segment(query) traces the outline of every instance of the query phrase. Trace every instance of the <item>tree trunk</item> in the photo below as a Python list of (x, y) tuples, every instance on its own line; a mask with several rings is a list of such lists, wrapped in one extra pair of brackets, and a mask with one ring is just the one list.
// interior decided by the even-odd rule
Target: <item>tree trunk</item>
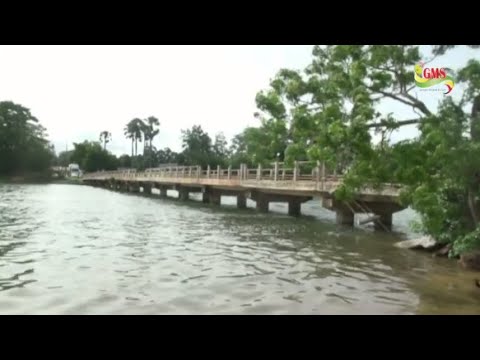
[(474, 227), (475, 228), (477, 227), (479, 222), (478, 209), (476, 208), (475, 199), (475, 189), (471, 187), (470, 187), (468, 191), (468, 204)]
[(134, 153), (134, 139), (132, 137), (131, 151), (131, 155), (133, 159)]
[(480, 95), (479, 94), (474, 100), (472, 108), (471, 119), (470, 129), (471, 133), (471, 139), (474, 141), (479, 141), (480, 139)]
[(136, 157), (138, 153), (137, 150), (137, 144), (138, 142), (136, 138), (135, 140), (135, 155)]

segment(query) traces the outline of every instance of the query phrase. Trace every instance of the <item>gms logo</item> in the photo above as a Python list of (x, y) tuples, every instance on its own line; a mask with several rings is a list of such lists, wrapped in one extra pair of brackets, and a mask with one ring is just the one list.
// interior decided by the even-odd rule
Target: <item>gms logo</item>
[[(424, 67), (424, 63), (421, 62), (415, 65), (415, 82), (417, 87), (424, 88), (428, 88), (440, 84), (444, 83), (447, 87), (447, 91), (443, 94), (449, 94), (453, 90), (454, 84), (454, 80), (446, 71), (452, 73), (452, 70), (445, 68), (432, 68)], [(440, 90), (432, 90), (430, 91), (442, 91)]]

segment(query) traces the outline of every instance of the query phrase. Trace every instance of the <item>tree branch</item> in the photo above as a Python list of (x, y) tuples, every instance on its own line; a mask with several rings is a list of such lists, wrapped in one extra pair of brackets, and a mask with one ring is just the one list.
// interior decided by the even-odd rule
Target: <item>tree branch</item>
[(412, 90), (416, 87), (416, 85), (412, 85), (410, 88), (406, 89), (405, 93), (406, 92), (407, 93)]
[(415, 104), (414, 102), (410, 102), (406, 100), (401, 98), (396, 94), (394, 94), (382, 91), (383, 90), (375, 90), (370, 87), (367, 88), (376, 93), (378, 93), (383, 95), (386, 97), (388, 97), (396, 100), (410, 106), (415, 106)]
[(418, 119), (411, 119), (398, 121), (393, 123), (385, 121), (382, 121), (378, 123), (372, 123), (367, 125), (368, 128), (377, 128), (385, 126), (392, 128), (396, 128), (407, 125), (415, 124), (419, 123), (421, 119), (417, 118)]
[(412, 106), (417, 108), (421, 111), (426, 115), (428, 115), (428, 116), (432, 114), (430, 111), (423, 102), (417, 99), (411, 95), (407, 93), (406, 93), (402, 95), (409, 99), (413, 102), (413, 104)]

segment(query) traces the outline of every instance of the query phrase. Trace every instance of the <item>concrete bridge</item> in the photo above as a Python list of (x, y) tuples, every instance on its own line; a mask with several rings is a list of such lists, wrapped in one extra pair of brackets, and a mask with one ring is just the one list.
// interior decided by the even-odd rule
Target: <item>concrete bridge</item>
[(273, 168), (266, 169), (261, 167), (250, 169), (241, 164), (240, 169), (223, 169), (219, 168), (202, 170), (200, 166), (154, 168), (139, 172), (134, 170), (106, 171), (85, 174), (82, 179), (84, 184), (120, 191), (152, 193), (152, 189), (158, 189), (161, 197), (167, 197), (167, 190), (177, 190), (179, 200), (189, 200), (189, 193), (201, 193), (203, 202), (220, 205), (221, 196), (236, 196), (238, 208), (246, 208), (246, 198), (254, 200), (258, 211), (268, 212), (270, 202), (288, 202), (288, 215), (299, 216), (301, 212), (301, 204), (314, 198), (321, 198), (323, 207), (336, 212), (336, 222), (340, 224), (354, 226), (354, 213), (359, 213), (373, 215), (362, 223), (373, 222), (376, 229), (389, 230), (392, 224), (392, 214), (405, 208), (399, 202), (400, 186), (392, 184), (384, 184), (380, 190), (366, 187), (358, 192), (353, 200), (348, 202), (340, 201), (335, 198), (334, 192), (342, 182), (342, 176), (327, 171), (325, 166), (319, 163), (308, 166), (308, 162), (295, 162), (294, 167), (289, 169), (276, 162)]

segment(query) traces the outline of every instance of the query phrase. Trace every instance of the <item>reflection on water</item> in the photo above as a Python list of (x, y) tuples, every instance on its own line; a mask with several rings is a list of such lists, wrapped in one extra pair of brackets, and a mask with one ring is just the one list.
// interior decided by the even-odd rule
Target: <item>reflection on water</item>
[(158, 314), (171, 313), (196, 314), (351, 314), (480, 313), (480, 290), (473, 285), (475, 274), (462, 271), (455, 262), (444, 259), (434, 259), (425, 254), (395, 248), (391, 244), (409, 236), (408, 222), (414, 214), (407, 210), (394, 216), (394, 233), (376, 233), (368, 228), (359, 229), (339, 228), (333, 223), (333, 213), (323, 209), (316, 200), (301, 206), (304, 216), (297, 218), (287, 217), (284, 204), (272, 204), (270, 214), (259, 214), (251, 209), (237, 210), (233, 198), (222, 198), (222, 208), (194, 202), (183, 203), (173, 200), (117, 193), (101, 189), (69, 185), (0, 185), (0, 313), (109, 314)]

